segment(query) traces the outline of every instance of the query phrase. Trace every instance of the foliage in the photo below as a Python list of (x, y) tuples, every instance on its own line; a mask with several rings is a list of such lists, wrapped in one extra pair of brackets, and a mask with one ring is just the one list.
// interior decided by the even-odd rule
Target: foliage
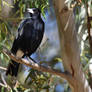
[[(24, 12), (26, 12), (26, 8), (31, 7), (29, 8), (34, 7), (40, 8), (44, 16), (45, 12), (45, 9), (49, 8), (48, 7), (48, 0), (43, 0), (45, 1), (41, 0), (39, 3), (39, 0), (30, 0), (32, 1), (28, 0), (14, 0), (14, 5), (10, 5), (9, 2), (3, 1), (1, 3), (1, 0), (0, 1), (0, 16), (1, 14), (0, 19), (0, 53), (1, 53), (2, 47), (4, 45), (8, 47), (10, 50), (10, 48), (12, 44), (11, 44), (14, 38), (15, 34), (16, 31), (15, 32), (11, 30), (16, 30), (17, 30), (17, 26), (19, 25), (17, 25), (20, 21), (21, 20), (22, 20), (24, 16)], [(12, 15), (8, 15), (7, 19), (5, 16), (2, 16), (2, 12), (3, 6), (7, 6), (13, 9), (9, 12), (12, 12), (12, 14), (10, 13)], [(4, 58), (2, 57), (3, 55), (4, 54), (0, 54), (2, 61)], [(7, 60), (6, 58), (5, 62)], [(5, 13), (7, 13), (6, 11)]]
[[(5, 55), (4, 57), (4, 54), (2, 52), (3, 46), (5, 46), (9, 49), (10, 49), (12, 45), (12, 41), (13, 41), (16, 34), (15, 34), (19, 23), (23, 18), (27, 8), (34, 8), (32, 7), (40, 8), (43, 15), (45, 18), (45, 10), (48, 9), (48, 0), (40, 0), (40, 3), (39, 0), (14, 0), (13, 4), (11, 5), (8, 1), (6, 2), (7, 1), (2, 1), (0, 0), (0, 64), (1, 66), (5, 66), (7, 65), (9, 61), (9, 57)], [(40, 86), (44, 84), (45, 81), (46, 83), (47, 77), (46, 78), (45, 74), (41, 74), (40, 72), (41, 76), (40, 74), (39, 76), (39, 72), (31, 69), (29, 75), (28, 76), (26, 80), (26, 82), (28, 78), (29, 80), (29, 76), (30, 78), (32, 77), (32, 81), (33, 79), (34, 81), (34, 83), (31, 83), (31, 80), (30, 81), (30, 88), (32, 84), (33, 85), (34, 85), (34, 88), (32, 90), (36, 87), (37, 90), (41, 89), (41, 87), (45, 88), (49, 88), (46, 86)], [(30, 92), (30, 89), (24, 88), (20, 83), (18, 86), (13, 89), (11, 87), (11, 92)], [(3, 6), (8, 6), (6, 7), (11, 8), (11, 11), (9, 11), (10, 13), (9, 12), (10, 16), (9, 14), (7, 18), (7, 16), (2, 16), (2, 9), (5, 7)], [(6, 89), (5, 87), (1, 87), (0, 90), (1, 90), (0, 92), (4, 92)], [(30, 73), (31, 73), (36, 77), (33, 77), (32, 76)], [(10, 79), (6, 79), (9, 81), (10, 81)], [(6, 13), (8, 12), (3, 12)], [(7, 62), (4, 62), (5, 61)], [(49, 79), (49, 76), (48, 77)], [(10, 83), (11, 85), (11, 82)], [(41, 84), (38, 84), (39, 83)]]
[[(35, 87), (34, 88), (37, 90), (38, 90), (38, 92), (42, 90), (40, 89), (47, 89), (51, 86), (49, 86), (49, 81), (50, 75), (47, 73), (43, 73), (36, 70), (31, 69), (30, 72), (27, 77), (25, 81), (26, 83), (28, 80), (28, 84), (30, 84), (32, 86), (34, 87), (32, 87), (31, 88)], [(30, 80), (30, 81), (29, 82), (29, 80)], [(31, 90), (32, 90), (33, 89), (31, 89)]]

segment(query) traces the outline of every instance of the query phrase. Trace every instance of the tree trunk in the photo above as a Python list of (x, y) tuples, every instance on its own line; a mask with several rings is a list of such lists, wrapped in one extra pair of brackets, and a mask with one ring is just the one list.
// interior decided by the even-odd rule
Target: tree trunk
[(75, 26), (74, 15), (73, 17), (73, 12), (72, 10), (68, 10), (67, 6), (66, 8), (64, 1), (65, 3), (65, 0), (53, 0), (53, 4), (55, 11), (58, 25), (60, 38), (61, 45), (61, 49), (62, 55), (61, 55), (63, 60), (63, 64), (65, 68), (65, 72), (66, 70), (72, 77), (72, 79), (70, 80), (68, 80), (68, 82), (72, 90), (72, 92), (92, 92), (92, 91), (86, 79), (82, 69), (82, 65), (80, 63), (80, 53), (77, 40), (77, 34)]

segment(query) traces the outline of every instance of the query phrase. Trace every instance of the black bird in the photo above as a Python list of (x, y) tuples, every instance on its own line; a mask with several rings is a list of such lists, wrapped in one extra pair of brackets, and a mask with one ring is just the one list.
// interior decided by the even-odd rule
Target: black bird
[[(44, 32), (44, 23), (42, 19), (41, 18), (41, 12), (38, 8), (34, 8), (30, 9), (28, 8), (27, 10), (30, 16), (30, 17), (27, 18), (23, 20), (20, 24), (18, 29), (18, 33), (14, 41), (12, 46), (11, 51), (15, 56), (16, 54), (16, 57), (23, 58), (25, 56), (31, 57), (29, 56), (31, 55), (36, 51), (40, 44), (42, 40)], [(19, 65), (20, 64), (14, 61), (12, 59), (8, 66), (6, 73), (6, 75), (10, 74), (12, 76), (17, 76)]]

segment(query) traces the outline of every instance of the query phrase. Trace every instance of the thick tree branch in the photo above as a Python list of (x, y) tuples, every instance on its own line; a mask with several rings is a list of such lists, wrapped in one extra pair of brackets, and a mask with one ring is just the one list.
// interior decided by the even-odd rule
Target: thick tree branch
[(48, 68), (44, 66), (40, 65), (39, 64), (32, 61), (31, 59), (29, 60), (23, 58), (21, 59), (14, 56), (9, 50), (4, 47), (3, 52), (5, 54), (6, 54), (12, 59), (17, 62), (25, 65), (34, 69), (39, 70), (37, 71), (47, 72), (51, 74), (53, 74), (61, 77), (67, 80), (67, 81), (71, 81), (72, 80), (73, 81), (72, 75), (70, 73), (66, 72), (61, 72), (54, 69)]
[(85, 79), (85, 75), (82, 69), (82, 66), (80, 62), (80, 52), (78, 43), (77, 38), (77, 32), (75, 26), (76, 25), (75, 22), (73, 11), (74, 10), (69, 10), (64, 13), (65, 12), (60, 12), (64, 7), (65, 6), (66, 6), (65, 0), (51, 0), (53, 1), (53, 5), (55, 10), (56, 17), (59, 31), (60, 42), (61, 44), (60, 43), (61, 49), (61, 54), (63, 62), (63, 64), (65, 68), (65, 70), (72, 74), (73, 80), (72, 79), (69, 83), (70, 88), (71, 86), (72, 92), (92, 92), (91, 88), (90, 87), (86, 78)]

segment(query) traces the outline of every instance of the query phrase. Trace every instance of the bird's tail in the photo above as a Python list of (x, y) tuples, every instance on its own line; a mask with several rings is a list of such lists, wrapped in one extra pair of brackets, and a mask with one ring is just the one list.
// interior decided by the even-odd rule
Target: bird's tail
[(15, 76), (16, 77), (18, 73), (19, 65), (20, 64), (14, 61), (12, 59), (8, 66), (6, 73), (7, 76), (8, 74), (12, 76)]

